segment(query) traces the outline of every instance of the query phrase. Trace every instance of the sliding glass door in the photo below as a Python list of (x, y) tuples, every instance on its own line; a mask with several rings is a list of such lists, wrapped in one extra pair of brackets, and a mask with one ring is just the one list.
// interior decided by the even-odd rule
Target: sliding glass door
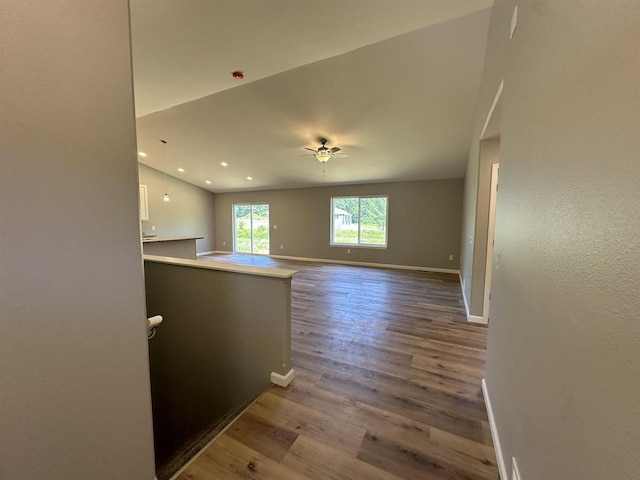
[(233, 210), (234, 222), (234, 249), (235, 253), (269, 254), (269, 204), (234, 204)]

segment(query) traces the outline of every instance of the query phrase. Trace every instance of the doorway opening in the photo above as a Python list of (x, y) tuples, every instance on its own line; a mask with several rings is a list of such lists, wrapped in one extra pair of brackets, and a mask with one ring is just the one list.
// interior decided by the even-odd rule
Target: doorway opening
[(234, 248), (234, 253), (241, 253), (258, 254), (267, 255), (270, 253), (270, 242), (269, 205), (264, 203), (233, 204)]
[[(481, 262), (484, 255), (484, 262), (480, 271), (484, 270), (484, 278), (477, 279), (482, 285), (482, 323), (488, 324), (491, 299), (492, 276), (494, 265), (494, 242), (498, 185), (498, 178), (500, 155), (502, 104), (502, 93), (504, 84), (502, 81), (490, 110), (481, 135), (481, 152), (479, 182), (482, 178), (482, 183), (479, 187), (479, 205), (481, 196), (483, 198), (482, 207), (484, 211), (483, 220), (477, 220), (486, 236), (486, 250), (477, 252)], [(482, 244), (478, 245), (482, 248)]]
[(489, 205), (489, 216), (487, 246), (484, 289), (483, 312), (483, 319), (484, 323), (488, 323), (489, 319), (489, 314), (491, 295), (491, 282), (493, 267), (493, 256), (495, 228), (495, 217), (497, 201), (498, 178), (499, 170), (499, 163), (492, 164), (491, 179), (491, 185)]

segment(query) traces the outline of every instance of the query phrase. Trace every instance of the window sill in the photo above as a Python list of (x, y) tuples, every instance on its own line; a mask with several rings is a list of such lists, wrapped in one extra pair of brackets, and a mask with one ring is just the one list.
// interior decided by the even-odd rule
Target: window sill
[(347, 248), (352, 249), (350, 248), (371, 249), (387, 249), (387, 245), (373, 245), (351, 244), (335, 244), (331, 243), (329, 247)]

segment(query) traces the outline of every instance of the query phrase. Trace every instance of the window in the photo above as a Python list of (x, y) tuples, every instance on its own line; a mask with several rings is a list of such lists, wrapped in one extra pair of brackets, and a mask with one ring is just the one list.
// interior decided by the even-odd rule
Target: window
[(388, 196), (367, 196), (365, 197), (331, 197), (331, 245), (344, 245), (374, 247), (383, 248), (387, 246), (387, 228)]

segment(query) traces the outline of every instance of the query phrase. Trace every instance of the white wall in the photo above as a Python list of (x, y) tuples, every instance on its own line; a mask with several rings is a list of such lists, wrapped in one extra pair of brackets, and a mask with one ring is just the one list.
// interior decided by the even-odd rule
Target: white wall
[(137, 205), (138, 184), (127, 0), (4, 2), (0, 7), (0, 136), (0, 479), (115, 479), (151, 480), (154, 475), (152, 429), (144, 293)]
[[(640, 470), (640, 401), (640, 254), (640, 160), (640, 56), (640, 4), (635, 0), (598, 1), (594, 0), (498, 0), (494, 6), (476, 129), (479, 133), (500, 81), (504, 77), (499, 185), (494, 258), (501, 257), (500, 270), (494, 267), (486, 378), (508, 472), (512, 456), (516, 457), (523, 480), (590, 480), (638, 478)], [(514, 5), (518, 3), (520, 15), (515, 37), (509, 41), (509, 26)], [(477, 167), (470, 158), (468, 192), (472, 193)]]

